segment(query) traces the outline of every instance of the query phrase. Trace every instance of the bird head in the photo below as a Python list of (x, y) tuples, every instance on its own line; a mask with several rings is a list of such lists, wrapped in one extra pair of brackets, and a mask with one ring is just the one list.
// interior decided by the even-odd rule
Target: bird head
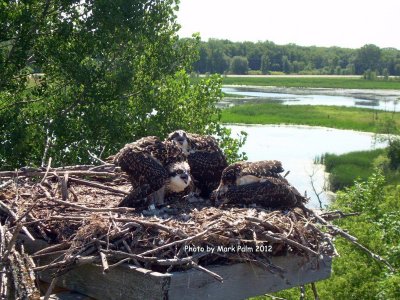
[(172, 164), (168, 167), (169, 177), (167, 184), (168, 189), (173, 192), (180, 192), (184, 191), (186, 187), (188, 187), (191, 182), (190, 168), (187, 162), (179, 162)]
[(168, 135), (167, 140), (174, 142), (183, 152), (186, 155), (190, 154), (189, 153), (189, 145), (188, 141), (187, 134), (185, 131), (181, 130), (176, 130)]
[(224, 194), (228, 191), (230, 187), (236, 185), (237, 181), (238, 177), (239, 178), (242, 167), (241, 162), (237, 162), (230, 165), (224, 169), (221, 175), (221, 178), (220, 183), (217, 189), (213, 191), (212, 196), (217, 204), (222, 197), (223, 198)]

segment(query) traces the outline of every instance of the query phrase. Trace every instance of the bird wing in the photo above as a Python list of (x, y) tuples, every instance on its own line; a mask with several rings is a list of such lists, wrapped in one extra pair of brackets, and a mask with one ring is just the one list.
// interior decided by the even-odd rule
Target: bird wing
[(225, 203), (245, 204), (256, 204), (263, 207), (276, 208), (293, 207), (305, 201), (305, 200), (296, 189), (280, 179), (271, 177), (267, 177), (262, 180), (264, 181), (242, 185), (234, 185), (229, 187), (223, 197)]
[(159, 189), (164, 185), (165, 181), (169, 176), (167, 171), (158, 159), (155, 158), (151, 155), (144, 152), (138, 151), (133, 147), (126, 146), (119, 152), (116, 158), (116, 163), (120, 166), (122, 170), (128, 174), (131, 180), (134, 187), (139, 187), (145, 185), (149, 185), (150, 189), (147, 190), (151, 191), (155, 191)]
[(212, 191), (218, 187), (221, 177), (222, 171), (227, 167), (227, 163), (225, 157), (218, 152), (197, 151), (188, 155), (188, 162), (190, 166), (192, 176), (196, 182), (196, 186), (201, 189), (201, 195), (207, 197)]
[(241, 174), (242, 176), (247, 175), (253, 175), (259, 177), (266, 177), (280, 173), (284, 171), (283, 167), (281, 162), (276, 160), (262, 160), (264, 161), (251, 162), (247, 162), (243, 163)]

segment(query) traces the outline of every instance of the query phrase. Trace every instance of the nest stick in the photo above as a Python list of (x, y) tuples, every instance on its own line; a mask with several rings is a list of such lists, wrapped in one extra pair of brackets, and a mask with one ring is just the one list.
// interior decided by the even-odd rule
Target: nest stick
[(189, 237), (185, 239), (175, 241), (161, 246), (147, 251), (141, 253), (140, 255), (142, 256), (152, 254), (164, 249), (177, 245), (191, 241), (204, 235), (210, 230), (208, 229), (205, 230), (193, 236)]
[(19, 233), (23, 227), (21, 223), (17, 223), (17, 225), (15, 226), (13, 234), (10, 240), (7, 245), (6, 252), (5, 256), (7, 256), (7, 254), (10, 254), (15, 243), (16, 243)]
[(320, 299), (319, 297), (315, 283), (316, 282), (312, 282), (311, 284), (312, 292), (313, 290), (314, 300), (318, 300)]
[(396, 271), (394, 269), (389, 262), (380, 256), (374, 253), (370, 250), (358, 242), (356, 237), (353, 236), (345, 232), (341, 229), (329, 223), (316, 213), (313, 210), (309, 209), (303, 205), (302, 209), (306, 211), (316, 218), (320, 223), (324, 225), (331, 230), (332, 230), (332, 232), (341, 236), (348, 240), (352, 243), (357, 246), (365, 252), (371, 257), (377, 261), (382, 263), (386, 265), (391, 272), (392, 272)]
[(58, 279), (58, 277), (54, 277), (51, 281), (50, 285), (49, 286), (43, 299), (46, 300), (50, 299), (51, 294), (55, 286)]
[(80, 265), (89, 264), (95, 262), (99, 260), (99, 256), (75, 256), (65, 260), (61, 261), (47, 264), (48, 265), (38, 266), (33, 268), (34, 271), (42, 271), (47, 269), (58, 268), (63, 267), (69, 265)]
[[(1, 210), (8, 214), (14, 221), (18, 220), (18, 217), (16, 213), (11, 210), (12, 209), (2, 201), (0, 199), (0, 210)], [(22, 230), (28, 238), (32, 240), (33, 241), (35, 241), (35, 239), (29, 231), (25, 226), (22, 226)]]
[(95, 182), (89, 181), (72, 177), (68, 179), (72, 182), (92, 187), (98, 188), (112, 192), (125, 195), (129, 195), (130, 193), (111, 187)]
[(44, 184), (43, 183), (45, 180), (48, 174), (51, 167), (52, 158), (50, 157), (48, 161), (48, 162), (47, 166), (46, 171), (41, 181), (40, 180), (40, 184)]
[(201, 266), (194, 262), (192, 262), (191, 265), (193, 268), (203, 272), (209, 275), (220, 282), (223, 283), (223, 278), (219, 275), (216, 273), (211, 271), (206, 268)]
[[(135, 209), (133, 208), (124, 208), (126, 207), (118, 208), (91, 208), (73, 203), (61, 200), (58, 200), (53, 197), (43, 185), (38, 185), (41, 189), (45, 194), (45, 195), (50, 201), (67, 206), (76, 208), (82, 210), (94, 212), (107, 212), (111, 211), (118, 212), (124, 212), (135, 211)], [(71, 177), (70, 180), (72, 179)]]

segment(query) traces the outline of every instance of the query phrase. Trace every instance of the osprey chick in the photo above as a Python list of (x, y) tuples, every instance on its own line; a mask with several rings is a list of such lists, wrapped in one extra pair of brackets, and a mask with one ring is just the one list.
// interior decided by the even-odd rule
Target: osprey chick
[(186, 157), (182, 154), (182, 150), (172, 142), (162, 142), (158, 137), (152, 136), (148, 136), (140, 139), (132, 143), (125, 145), (114, 158), (114, 163), (120, 166), (123, 171), (127, 173), (132, 184), (133, 189), (130, 195), (123, 199), (119, 205), (133, 207), (138, 206), (143, 199), (147, 200), (148, 204), (163, 204), (165, 198), (168, 194), (182, 192), (191, 183), (190, 168), (186, 161)]
[(187, 158), (195, 184), (201, 191), (200, 195), (205, 197), (209, 196), (211, 192), (217, 188), (221, 177), (222, 172), (228, 165), (224, 154), (218, 145), (217, 141), (211, 136), (188, 133), (182, 130), (178, 130), (173, 132), (167, 137), (166, 141), (174, 142), (177, 146), (181, 148), (183, 153)]
[(284, 171), (281, 162), (274, 160), (266, 160), (254, 162), (238, 162), (230, 165), (223, 171), (219, 187), (214, 192), (214, 196), (218, 202), (226, 203), (245, 204), (257, 204), (264, 207), (276, 208), (293, 207), (307, 200), (291, 185), (290, 185), (286, 179), (279, 174)]

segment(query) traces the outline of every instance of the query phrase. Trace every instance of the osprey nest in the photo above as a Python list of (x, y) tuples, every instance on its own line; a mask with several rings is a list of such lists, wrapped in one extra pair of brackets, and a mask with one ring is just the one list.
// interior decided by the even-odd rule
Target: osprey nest
[[(78, 265), (89, 263), (102, 265), (104, 272), (122, 263), (129, 263), (144, 268), (162, 272), (178, 271), (194, 268), (204, 271), (218, 280), (223, 280), (220, 276), (208, 270), (207, 266), (213, 264), (230, 264), (240, 262), (250, 262), (255, 263), (273, 272), (279, 272), (280, 268), (271, 264), (268, 258), (290, 253), (307, 258), (322, 256), (332, 256), (336, 253), (332, 241), (332, 235), (340, 235), (351, 240), (355, 238), (329, 223), (330, 219), (342, 216), (334, 213), (318, 214), (303, 206), (287, 210), (268, 210), (264, 208), (232, 206), (213, 207), (208, 199), (190, 198), (170, 200), (167, 206), (158, 211), (158, 216), (149, 216), (148, 211), (141, 211), (135, 208), (117, 207), (119, 202), (129, 193), (130, 185), (127, 176), (112, 164), (98, 166), (72, 166), (60, 168), (34, 169), (6, 172), (0, 172), (0, 263), (12, 264), (10, 258), (14, 252), (24, 253), (23, 246), (18, 241), (18, 232), (30, 240), (39, 239), (47, 242), (48, 246), (30, 255), (28, 267), (22, 258), (23, 267), (34, 271), (53, 270), (56, 277)], [(41, 265), (37, 258), (54, 255), (58, 258), (49, 264)]]

